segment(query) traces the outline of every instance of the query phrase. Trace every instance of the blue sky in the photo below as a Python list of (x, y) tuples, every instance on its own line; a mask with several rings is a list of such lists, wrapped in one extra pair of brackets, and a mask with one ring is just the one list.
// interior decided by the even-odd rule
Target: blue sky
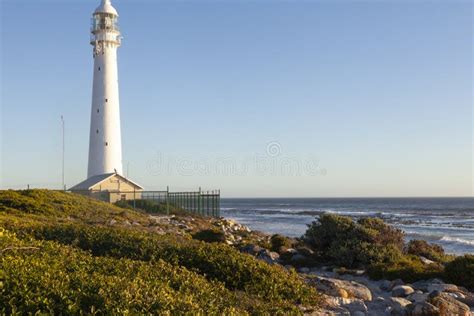
[[(221, 188), (224, 196), (316, 196), (471, 196), (473, 184), (472, 163), (472, 37), (472, 1), (146, 1), (114, 0), (113, 4), (119, 12), (124, 41), (119, 51), (119, 69), (124, 167), (130, 177), (150, 189), (162, 189), (169, 185), (172, 190)], [(61, 114), (66, 118), (66, 184), (71, 186), (86, 177), (92, 79), (92, 47), (88, 44), (90, 16), (100, 0), (64, 1), (1, 0), (1, 188), (21, 188), (27, 185), (55, 188), (61, 187)]]

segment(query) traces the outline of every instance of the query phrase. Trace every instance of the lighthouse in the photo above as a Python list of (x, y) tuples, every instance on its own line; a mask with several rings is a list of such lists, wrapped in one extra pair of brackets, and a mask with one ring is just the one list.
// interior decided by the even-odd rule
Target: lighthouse
[(93, 54), (94, 64), (90, 130), (88, 172), (88, 178), (95, 176), (112, 173), (122, 174), (122, 157), (118, 78), (117, 51), (121, 44), (121, 35), (118, 23), (118, 13), (112, 5), (110, 0), (101, 0), (101, 3), (94, 12), (92, 19), (90, 43), (93, 47)]
[(118, 13), (112, 5), (110, 0), (102, 0), (100, 6), (93, 12), (90, 43), (93, 47), (93, 57), (94, 61), (89, 150), (88, 175), (87, 179), (69, 189), (69, 191), (110, 202), (115, 202), (119, 200), (140, 199), (143, 187), (123, 176), (122, 171), (122, 158), (118, 79), (117, 50), (121, 43), (121, 36), (118, 24)]

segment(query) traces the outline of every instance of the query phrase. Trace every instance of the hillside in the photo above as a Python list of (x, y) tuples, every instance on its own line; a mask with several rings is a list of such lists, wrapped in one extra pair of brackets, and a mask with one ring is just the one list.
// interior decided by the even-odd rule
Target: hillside
[[(241, 253), (228, 244), (234, 243), (229, 236), (243, 244), (247, 241), (264, 242), (264, 237), (247, 231), (238, 225), (221, 220), (190, 217), (180, 212), (173, 216), (153, 215), (127, 208), (116, 206), (68, 193), (40, 190), (23, 191), (0, 191), (0, 245), (1, 291), (0, 308), (1, 314), (26, 313), (80, 314), (85, 313), (111, 314), (136, 313), (174, 314), (189, 313), (224, 314), (264, 314), (287, 313), (297, 314), (314, 309), (320, 303), (320, 297), (313, 288), (307, 285), (296, 272), (287, 270), (278, 265), (269, 265), (249, 255)], [(196, 240), (214, 237), (215, 226), (234, 231), (232, 235), (216, 236), (225, 239), (225, 243), (213, 243)]]

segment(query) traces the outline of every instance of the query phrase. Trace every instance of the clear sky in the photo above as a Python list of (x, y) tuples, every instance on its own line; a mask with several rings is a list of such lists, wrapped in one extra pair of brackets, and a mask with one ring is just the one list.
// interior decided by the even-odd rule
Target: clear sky
[[(119, 13), (124, 40), (119, 50), (119, 72), (124, 169), (130, 177), (149, 189), (170, 189), (220, 188), (224, 196), (340, 197), (345, 196), (472, 196), (472, 185), (473, 9), (471, 1), (161, 1), (112, 0)], [(61, 185), (61, 114), (66, 119), (66, 184), (73, 185), (86, 178), (92, 82), (92, 46), (88, 44), (90, 17), (100, 0), (53, 1), (41, 0), (1, 0), (1, 188), (24, 188), (27, 184), (58, 189)]]

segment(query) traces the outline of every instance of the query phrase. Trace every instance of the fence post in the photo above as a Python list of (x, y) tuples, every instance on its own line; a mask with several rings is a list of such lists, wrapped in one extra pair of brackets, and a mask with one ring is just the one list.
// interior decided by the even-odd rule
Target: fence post
[(167, 186), (166, 200), (167, 206), (167, 214), (169, 217), (169, 186)]

